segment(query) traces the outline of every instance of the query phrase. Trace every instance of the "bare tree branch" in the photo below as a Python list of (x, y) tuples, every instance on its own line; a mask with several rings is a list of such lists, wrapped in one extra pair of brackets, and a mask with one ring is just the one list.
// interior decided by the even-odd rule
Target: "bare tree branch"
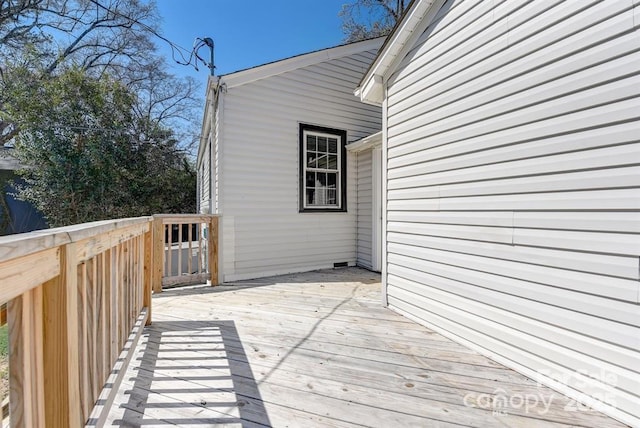
[(339, 14), (343, 20), (342, 27), (345, 37), (345, 42), (352, 42), (365, 39), (387, 35), (402, 16), (410, 0), (352, 0), (351, 3), (344, 4)]

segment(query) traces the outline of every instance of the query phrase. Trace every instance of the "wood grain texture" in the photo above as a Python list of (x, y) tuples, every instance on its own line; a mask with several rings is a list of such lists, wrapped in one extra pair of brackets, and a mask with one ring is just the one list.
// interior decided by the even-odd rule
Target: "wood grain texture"
[(210, 221), (211, 215), (185, 214), (158, 214), (154, 215), (154, 219), (161, 219), (164, 224), (181, 224), (202, 223), (206, 223)]
[(164, 246), (163, 242), (164, 238), (164, 226), (161, 218), (154, 218), (152, 228), (153, 232), (153, 236), (152, 240), (153, 244), (152, 265), (152, 287), (154, 293), (162, 293), (162, 280), (164, 269)]
[(88, 421), (85, 426), (90, 427), (94, 426), (99, 427), (104, 426), (105, 421), (109, 413), (108, 411), (112, 406), (118, 390), (122, 384), (124, 376), (127, 372), (126, 370), (129, 365), (131, 360), (135, 355), (131, 350), (135, 348), (139, 341), (145, 325), (149, 325), (147, 321), (149, 314), (145, 308), (141, 311), (127, 340), (118, 360), (114, 362), (114, 366), (106, 380), (105, 388), (101, 392), (96, 405), (93, 409)]
[(152, 322), (152, 295), (153, 255), (153, 231), (151, 230), (144, 234), (144, 269), (143, 300), (143, 305), (147, 311), (147, 316), (146, 325), (150, 325)]
[(89, 301), (89, 297), (87, 291), (86, 263), (80, 263), (77, 267), (77, 316), (76, 333), (78, 340), (78, 363), (80, 390), (80, 398), (81, 418), (84, 422), (88, 416), (89, 411), (92, 406), (91, 400), (90, 381), (90, 377), (91, 373), (90, 368), (88, 318), (90, 314)]
[(0, 283), (4, 285), (0, 287), (0, 302), (4, 303), (24, 293), (50, 279), (58, 275), (60, 271), (59, 252), (59, 248), (51, 248), (46, 250), (37, 252), (20, 257), (0, 262)]
[(11, 386), (9, 400), (12, 427), (43, 427), (45, 422), (44, 411), (44, 374), (43, 351), (42, 287), (37, 287), (11, 301), (8, 306), (9, 326), (9, 354), (10, 358), (9, 367), (9, 381)]
[(124, 229), (130, 226), (140, 225), (144, 225), (150, 222), (151, 217), (139, 217), (133, 218), (100, 221), (38, 231), (2, 237), (0, 237), (0, 261), (4, 261), (24, 256), (41, 251), (58, 247), (67, 243), (73, 242), (77, 242), (119, 229)]
[(136, 224), (114, 230), (106, 233), (102, 233), (82, 240), (78, 242), (78, 259), (80, 262), (91, 258), (118, 244), (139, 236), (147, 232), (150, 227), (150, 222)]
[[(572, 401), (507, 368), (381, 306), (379, 276), (360, 268), (321, 271), (226, 284), (213, 288), (204, 285), (166, 290), (154, 300), (155, 319), (152, 327), (146, 328), (105, 422), (105, 426), (302, 426), (325, 427), (392, 426), (571, 427), (622, 427), (619, 423), (593, 411), (572, 412), (565, 409)], [(547, 412), (515, 406), (495, 413), (481, 402), (483, 394), (487, 396), (506, 394), (507, 398), (525, 396), (543, 398), (550, 403)]]
[(67, 244), (60, 253), (61, 274), (44, 284), (44, 352), (47, 357), (44, 361), (44, 371), (47, 377), (47, 381), (44, 385), (44, 396), (50, 398), (45, 401), (45, 417), (47, 426), (58, 426), (73, 427), (82, 425), (80, 401), (78, 321), (77, 273), (76, 250), (73, 244)]
[[(36, 427), (43, 426), (76, 427), (87, 421), (109, 375), (133, 329), (143, 312), (142, 322), (150, 322), (153, 284), (161, 285), (164, 250), (163, 221), (176, 221), (179, 225), (201, 221), (203, 217), (217, 228), (217, 217), (185, 215), (159, 218), (152, 224), (152, 218), (146, 217), (91, 223), (1, 239), (4, 247), (0, 248), (0, 301), (8, 310), (11, 356), (10, 385), (12, 426)], [(211, 244), (208, 256), (217, 256), (217, 247)], [(22, 249), (10, 254), (4, 250), (13, 248), (22, 244)], [(177, 238), (182, 246), (181, 228)], [(218, 242), (215, 233), (212, 242)]]

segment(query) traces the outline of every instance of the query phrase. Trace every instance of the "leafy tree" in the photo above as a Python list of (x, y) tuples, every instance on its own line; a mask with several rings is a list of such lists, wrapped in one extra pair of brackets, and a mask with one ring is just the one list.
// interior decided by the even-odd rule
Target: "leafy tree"
[(20, 130), (15, 141), (16, 158), (29, 167), (20, 172), (27, 184), (19, 187), (19, 196), (35, 205), (45, 216), (52, 227), (103, 219), (145, 215), (161, 212), (194, 212), (196, 176), (184, 153), (179, 150), (171, 131), (158, 122), (136, 114), (137, 96), (118, 80), (103, 74), (98, 80), (77, 66), (58, 75), (45, 77), (24, 67), (9, 70), (14, 78), (5, 84), (5, 91), (12, 101), (4, 112), (0, 113), (0, 118), (17, 124)]
[[(0, 0), (0, 70), (4, 78), (0, 82), (0, 110), (6, 109), (7, 100), (2, 85), (7, 82), (7, 69), (20, 64), (37, 72), (36, 79), (46, 79), (72, 67), (84, 70), (91, 76), (98, 77), (108, 75), (118, 80), (136, 93), (146, 91), (137, 101), (139, 115), (148, 115), (150, 120), (160, 120), (165, 126), (180, 130), (177, 136), (183, 141), (190, 143), (192, 139), (187, 133), (192, 129), (192, 122), (200, 115), (195, 113), (202, 105), (196, 94), (198, 89), (193, 80), (180, 80), (166, 71), (166, 63), (156, 55), (156, 47), (152, 40), (159, 38), (167, 42), (158, 32), (157, 25), (159, 20), (154, 0)], [(7, 144), (19, 131), (15, 123), (0, 119), (0, 144)]]
[(51, 227), (100, 219), (142, 215), (160, 212), (195, 212), (195, 190), (196, 176), (188, 157), (183, 150), (194, 138), (189, 134), (201, 105), (196, 95), (198, 88), (192, 79), (178, 79), (166, 71), (166, 62), (157, 56), (153, 38), (162, 38), (156, 27), (158, 17), (153, 0), (0, 0), (0, 144), (15, 144), (15, 155), (30, 168), (20, 172), (27, 184), (18, 187), (19, 197), (32, 203), (46, 216)]
[(342, 19), (342, 28), (345, 35), (345, 42), (354, 42), (371, 38), (383, 36), (389, 34), (397, 22), (401, 18), (409, 3), (409, 0), (353, 0), (352, 3), (344, 4), (339, 15)]

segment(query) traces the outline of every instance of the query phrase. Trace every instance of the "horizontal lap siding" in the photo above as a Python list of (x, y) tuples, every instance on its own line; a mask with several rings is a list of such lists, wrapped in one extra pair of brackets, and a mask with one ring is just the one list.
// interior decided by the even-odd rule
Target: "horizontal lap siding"
[(373, 200), (372, 185), (372, 150), (368, 150), (357, 153), (357, 200), (358, 204), (357, 209), (357, 264), (368, 269), (372, 269), (372, 214), (373, 210), (372, 205)]
[(215, 128), (213, 144), (213, 152), (211, 158), (211, 162), (212, 166), (211, 170), (212, 177), (211, 184), (213, 187), (212, 191), (213, 197), (213, 203), (212, 212), (218, 214), (220, 213), (220, 201), (221, 197), (220, 192), (221, 191), (220, 186), (221, 179), (220, 170), (221, 146), (220, 144), (221, 138), (220, 117), (221, 113), (219, 109), (216, 109), (214, 116), (215, 122), (214, 124)]
[[(640, 284), (639, 280), (640, 230), (640, 41), (631, 1), (548, 1), (532, 2), (447, 2), (388, 82), (387, 278), (389, 306), (448, 333), (529, 373), (544, 373), (583, 393), (616, 401), (608, 412), (628, 422), (640, 425)], [(600, 375), (611, 374), (612, 393)]]
[(299, 124), (303, 123), (338, 129), (347, 131), (347, 144), (378, 131), (381, 125), (381, 112), (379, 108), (362, 104), (353, 94), (353, 90), (375, 55), (375, 51), (368, 51), (324, 62), (228, 89), (224, 97), (223, 168), (223, 251), (225, 280), (265, 276), (273, 274), (332, 267), (334, 263), (348, 262), (353, 265), (356, 261), (356, 225), (358, 202), (356, 195), (357, 179), (355, 154), (349, 154), (347, 160), (347, 213), (298, 213), (299, 189)]
[(198, 181), (199, 193), (199, 206), (202, 213), (209, 209), (210, 205), (211, 175), (211, 167), (210, 146), (207, 141), (204, 151), (201, 165), (198, 173), (200, 176)]

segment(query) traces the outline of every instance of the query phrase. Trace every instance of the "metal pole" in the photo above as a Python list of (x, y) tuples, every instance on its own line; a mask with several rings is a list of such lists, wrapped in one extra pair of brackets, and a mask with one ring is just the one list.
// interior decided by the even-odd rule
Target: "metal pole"
[(211, 74), (211, 76), (214, 76), (215, 72), (214, 57), (214, 42), (212, 38), (207, 37), (202, 40), (206, 43), (205, 44), (210, 48), (210, 62), (209, 66)]

